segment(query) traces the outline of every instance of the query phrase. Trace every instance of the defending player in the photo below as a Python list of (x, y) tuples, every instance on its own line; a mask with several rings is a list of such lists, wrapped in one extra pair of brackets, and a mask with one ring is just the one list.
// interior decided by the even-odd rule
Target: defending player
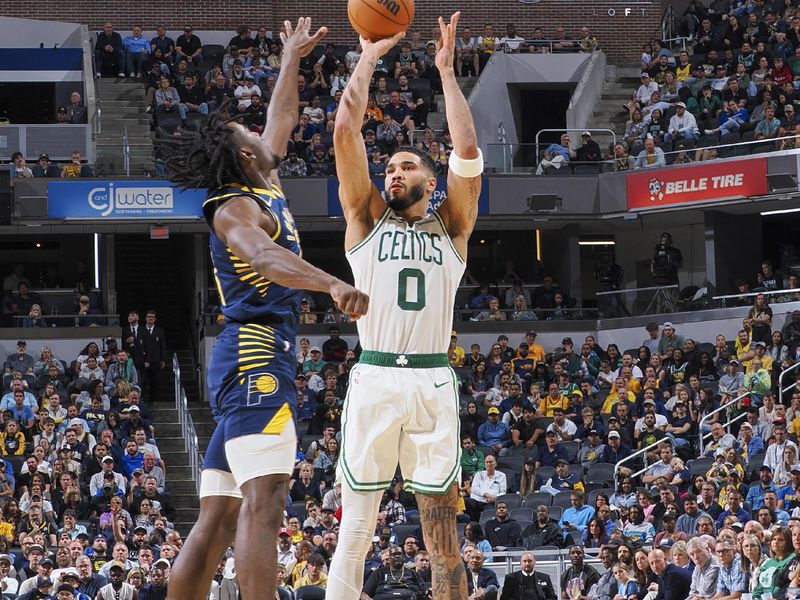
[(372, 537), (382, 490), (389, 485), (399, 461), (406, 484), (416, 492), (426, 546), (431, 553), (433, 599), (438, 600), (467, 598), (465, 573), (455, 529), (460, 454), (457, 382), (447, 358), (455, 294), (465, 266), (468, 239), (475, 225), (483, 164), (470, 111), (456, 81), (453, 68), (454, 46), (459, 13), (454, 13), (448, 26), (439, 18), (443, 42), (435, 60), (442, 77), (447, 117), (454, 145), (447, 182), (447, 200), (430, 215), (427, 204), (436, 186), (435, 166), (427, 155), (413, 148), (399, 148), (386, 167), (385, 199), (370, 179), (361, 131), (370, 81), (378, 59), (399, 42), (403, 34), (375, 43), (362, 39), (363, 52), (342, 99), (334, 132), (341, 200), (347, 225), (345, 245), (357, 286), (370, 294), (370, 314), (358, 322), (359, 337), (364, 349), (352, 373), (342, 421), (343, 520), (328, 582), (328, 596), (337, 600), (357, 599), (361, 592), (364, 558)]
[(208, 370), (209, 398), (218, 424), (206, 453), (200, 493), (201, 513), (170, 576), (169, 598), (179, 600), (205, 599), (220, 558), (235, 536), (236, 572), (244, 600), (270, 597), (276, 585), (276, 540), (295, 457), (296, 439), (294, 417), (296, 399), (294, 342), (298, 324), (301, 288), (329, 293), (342, 311), (359, 317), (367, 311), (367, 296), (301, 259), (299, 237), (275, 172), (297, 118), (298, 94), (296, 79), (300, 58), (310, 53), (326, 31), (325, 27), (310, 35), (310, 19), (301, 17), (295, 30), (285, 21), (283, 64), (269, 109), (265, 131), (261, 136), (230, 120), (223, 109), (212, 114), (207, 125), (195, 133), (187, 132), (168, 145), (170, 179), (181, 186), (213, 190), (202, 207), (210, 229), (210, 245), (214, 272), (227, 325), (217, 339)]

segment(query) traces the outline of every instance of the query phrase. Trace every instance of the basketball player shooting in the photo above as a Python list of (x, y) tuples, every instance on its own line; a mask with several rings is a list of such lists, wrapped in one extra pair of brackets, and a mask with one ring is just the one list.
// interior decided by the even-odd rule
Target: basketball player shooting
[(378, 60), (401, 40), (404, 34), (373, 42), (361, 37), (363, 52), (343, 95), (334, 132), (340, 197), (346, 222), (345, 249), (358, 288), (370, 295), (370, 312), (358, 321), (359, 336), (364, 350), (352, 372), (342, 420), (343, 513), (338, 547), (333, 559), (328, 585), (328, 597), (343, 600), (360, 598), (364, 559), (373, 534), (382, 491), (389, 486), (399, 462), (407, 487), (416, 493), (425, 543), (431, 554), (433, 600), (459, 600), (467, 597), (464, 565), (459, 554), (456, 526), (460, 453), (457, 382), (447, 358), (455, 294), (465, 267), (468, 239), (475, 225), (483, 164), (470, 111), (454, 75), (454, 49), (459, 12), (447, 24), (439, 17), (442, 41), (435, 60), (441, 76), (454, 149), (449, 161), (446, 201), (429, 215), (428, 203), (436, 187), (436, 168), (429, 156), (412, 147), (400, 147), (387, 163), (383, 195), (370, 180), (362, 129), (370, 81)]

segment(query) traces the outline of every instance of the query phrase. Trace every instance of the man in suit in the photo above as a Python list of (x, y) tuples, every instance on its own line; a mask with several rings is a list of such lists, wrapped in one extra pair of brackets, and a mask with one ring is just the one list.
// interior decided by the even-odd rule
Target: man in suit
[(140, 323), (139, 311), (131, 310), (128, 315), (128, 325), (123, 327), (122, 336), (122, 348), (126, 350), (131, 358), (133, 358), (136, 369), (143, 374), (144, 367), (143, 346), (142, 348), (143, 340), (142, 334), (144, 330)]
[(558, 600), (549, 575), (535, 571), (536, 558), (530, 553), (526, 553), (521, 556), (520, 565), (522, 570), (506, 575), (500, 600)]
[(475, 549), (469, 559), (467, 577), (468, 591), (470, 599), (491, 600), (497, 600), (500, 584), (494, 571), (483, 567), (484, 561), (484, 555), (482, 551)]
[(143, 389), (147, 402), (157, 402), (160, 375), (165, 366), (167, 357), (166, 340), (164, 330), (156, 324), (156, 312), (152, 309), (147, 311), (144, 331), (142, 331), (144, 368), (143, 375)]
[(692, 575), (686, 570), (676, 565), (667, 563), (664, 552), (660, 549), (650, 550), (648, 557), (648, 561), (651, 568), (657, 577), (657, 582), (650, 584), (649, 591), (657, 591), (656, 600), (685, 600), (689, 595)]

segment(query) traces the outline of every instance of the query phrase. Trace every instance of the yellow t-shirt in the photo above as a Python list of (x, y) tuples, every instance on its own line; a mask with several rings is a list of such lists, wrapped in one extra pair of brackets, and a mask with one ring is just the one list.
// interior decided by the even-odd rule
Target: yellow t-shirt
[[(772, 372), (773, 364), (773, 360), (771, 356), (766, 354), (760, 358), (762, 364), (762, 368), (767, 370), (768, 372)], [(749, 360), (751, 361), (746, 361), (746, 367), (745, 372), (749, 374), (755, 372), (752, 368), (752, 363), (753, 359)]]
[(316, 582), (312, 582), (307, 575), (299, 578), (294, 588), (297, 589), (306, 586), (314, 585), (325, 588), (326, 587), (328, 578), (326, 574), (320, 572), (320, 579)]
[[(620, 399), (618, 395), (615, 390), (607, 396), (601, 409), (601, 414), (610, 414), (612, 411), (614, 406), (618, 403)], [(635, 396), (633, 392), (629, 391), (627, 393), (627, 401), (631, 403), (635, 402)]]
[(677, 81), (682, 81), (688, 79), (691, 73), (691, 64), (687, 63), (686, 67), (681, 67), (680, 65), (676, 65), (675, 69), (676, 77)]
[(553, 399), (549, 394), (541, 400), (542, 411), (545, 417), (554, 417), (553, 411), (557, 408), (562, 408), (565, 412), (569, 405), (569, 400), (563, 395), (559, 395), (558, 399)]

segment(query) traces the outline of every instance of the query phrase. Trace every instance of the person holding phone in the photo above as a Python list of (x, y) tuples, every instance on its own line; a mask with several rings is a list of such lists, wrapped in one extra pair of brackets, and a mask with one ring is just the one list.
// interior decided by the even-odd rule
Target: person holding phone
[(71, 153), (71, 162), (63, 167), (61, 171), (60, 178), (94, 177), (94, 174), (92, 170), (88, 165), (82, 164), (82, 157), (80, 151), (76, 150)]

